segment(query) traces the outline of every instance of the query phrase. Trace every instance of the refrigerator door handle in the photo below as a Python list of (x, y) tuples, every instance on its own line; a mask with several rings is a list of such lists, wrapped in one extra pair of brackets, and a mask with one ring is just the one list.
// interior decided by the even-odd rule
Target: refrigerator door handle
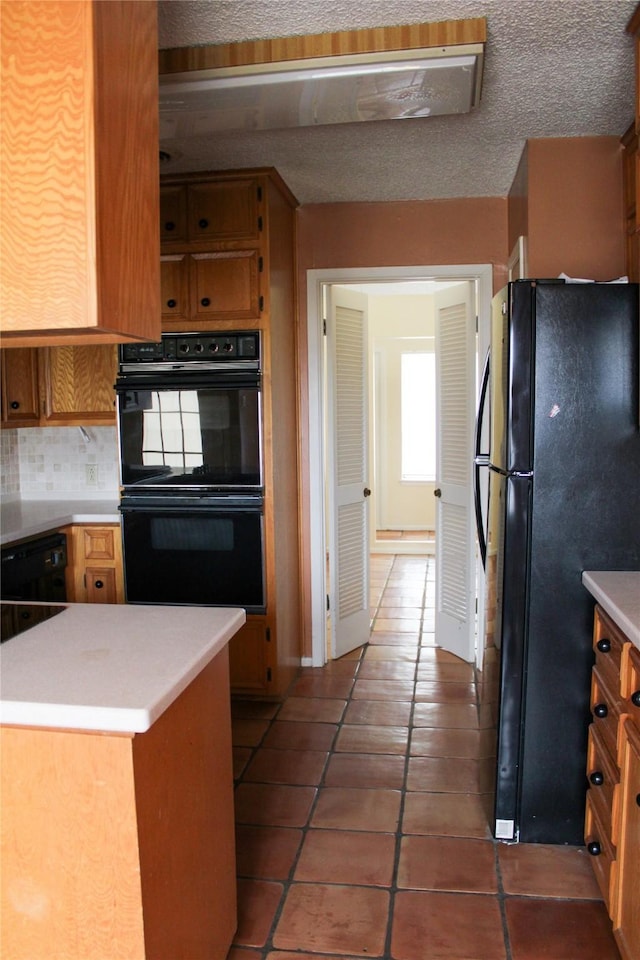
[(490, 365), (490, 354), (488, 350), (484, 364), (475, 429), (474, 452), (474, 474), (473, 481), (476, 524), (478, 544), (483, 567), (486, 570), (487, 542), (483, 523), (480, 484), (480, 468), (489, 466), (489, 455), (481, 453), (480, 449), (482, 424), (488, 389)]

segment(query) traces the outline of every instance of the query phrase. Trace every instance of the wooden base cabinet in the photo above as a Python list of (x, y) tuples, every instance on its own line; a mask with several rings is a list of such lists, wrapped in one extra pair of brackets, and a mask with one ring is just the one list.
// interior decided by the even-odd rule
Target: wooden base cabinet
[(124, 603), (124, 591), (121, 534), (120, 524), (106, 524), (101, 526), (87, 525), (75, 525), (62, 530), (67, 536), (68, 554), (67, 583), (67, 598), (73, 602), (94, 603)]
[(60, 957), (70, 960), (102, 960), (119, 958), (159, 960), (225, 960), (237, 926), (232, 758), (227, 649), (218, 654), (147, 732), (135, 735), (12, 727), (1, 728), (2, 756), (2, 922), (0, 928), (0, 954), (13, 960)]
[(623, 960), (640, 960), (640, 653), (605, 612), (598, 606), (595, 613), (594, 634), (595, 663), (593, 671), (591, 705), (594, 718), (589, 731), (587, 770), (588, 787), (585, 826), (585, 842), (593, 860), (593, 868), (612, 922), (615, 937)]
[(258, 329), (261, 337), (264, 482), (264, 549), (266, 608), (265, 616), (248, 616), (246, 625), (230, 642), (232, 692), (245, 696), (280, 698), (286, 691), (299, 668), (301, 643), (298, 478), (298, 407), (295, 287), (295, 212), (297, 202), (275, 170), (269, 168), (161, 177), (160, 212), (163, 331), (216, 332)]

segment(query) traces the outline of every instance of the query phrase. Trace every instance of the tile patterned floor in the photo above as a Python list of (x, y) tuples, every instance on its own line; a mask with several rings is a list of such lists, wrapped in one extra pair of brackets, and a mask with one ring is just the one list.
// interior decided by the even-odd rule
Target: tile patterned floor
[(337, 960), (366, 957), (399, 960), (619, 960), (608, 918), (583, 848), (498, 844), (491, 839), (487, 822), (489, 770), (492, 764), (493, 741), (488, 712), (479, 703), (473, 668), (434, 646), (434, 561), (423, 557), (375, 556), (372, 560), (372, 626), (369, 644), (320, 670), (303, 669), (283, 704), (233, 701), (239, 925), (228, 960)]

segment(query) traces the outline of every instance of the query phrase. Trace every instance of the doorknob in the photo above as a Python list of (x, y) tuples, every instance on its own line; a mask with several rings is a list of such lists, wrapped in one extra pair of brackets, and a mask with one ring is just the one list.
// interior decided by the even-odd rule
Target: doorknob
[(365, 487), (363, 493), (364, 497), (366, 498), (370, 496), (371, 494), (371, 490), (367, 487)]
[(434, 496), (439, 498), (442, 496), (442, 492), (440, 488), (436, 488), (434, 491)]

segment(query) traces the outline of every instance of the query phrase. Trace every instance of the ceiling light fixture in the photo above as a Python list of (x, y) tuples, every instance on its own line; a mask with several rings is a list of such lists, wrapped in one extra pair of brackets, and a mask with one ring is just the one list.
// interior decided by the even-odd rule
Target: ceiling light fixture
[(392, 119), (411, 119), (468, 112), (479, 103), (482, 80), (484, 43), (391, 51), (217, 68), (160, 76), (160, 139), (168, 139), (236, 129), (255, 130)]

